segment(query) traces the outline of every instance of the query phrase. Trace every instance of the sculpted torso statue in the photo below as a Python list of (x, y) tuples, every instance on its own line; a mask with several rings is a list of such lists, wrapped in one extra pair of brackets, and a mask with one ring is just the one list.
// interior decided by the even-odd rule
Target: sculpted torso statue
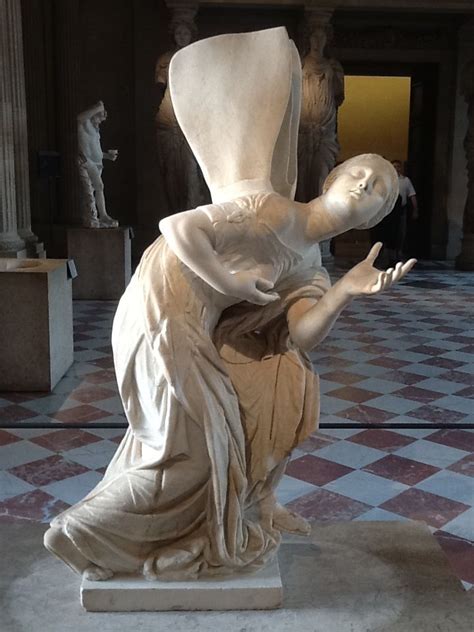
[(302, 201), (309, 201), (321, 193), (324, 181), (336, 162), (339, 149), (337, 138), (337, 110), (344, 100), (344, 75), (341, 65), (336, 60), (326, 58), (324, 54), (326, 43), (326, 32), (322, 26), (317, 26), (310, 35), (310, 51), (303, 61), (302, 74), (302, 104), (298, 151), (299, 159), (298, 164), (299, 178), (296, 198)]
[[(257, 569), (277, 553), (282, 531), (308, 532), (307, 522), (277, 504), (274, 492), (292, 449), (316, 429), (319, 411), (318, 381), (306, 354), (325, 338), (342, 309), (358, 296), (377, 294), (404, 276), (415, 260), (383, 273), (372, 266), (381, 245), (375, 245), (367, 257), (333, 286), (321, 264), (318, 242), (352, 228), (364, 228), (382, 219), (392, 208), (397, 196), (397, 175), (392, 165), (377, 155), (363, 155), (348, 161), (331, 172), (322, 195), (308, 203), (294, 202), (299, 59), (283, 28), (253, 33), (221, 36), (197, 43), (175, 55), (171, 68), (172, 99), (181, 125), (202, 167), (213, 195), (213, 203), (168, 217), (159, 224), (163, 235), (148, 248), (117, 309), (112, 335), (117, 381), (130, 426), (101, 483), (82, 501), (56, 517), (45, 537), (45, 545), (73, 569), (91, 579), (107, 579), (117, 572), (141, 573), (150, 579), (183, 579)], [(270, 53), (271, 63), (262, 79), (260, 69)], [(214, 72), (203, 96), (202, 77)], [(229, 121), (228, 110), (240, 113), (236, 120)], [(258, 111), (263, 115), (258, 128), (253, 124)], [(236, 141), (245, 135), (245, 148)]]
[(107, 113), (101, 100), (100, 101), (95, 105), (78, 115), (77, 119), (78, 129), (78, 141), (79, 151), (78, 162), (81, 187), (81, 206), (82, 222), (85, 226), (93, 228), (112, 228), (118, 226), (118, 221), (110, 217), (106, 211), (104, 188), (102, 177), (103, 159), (114, 161), (118, 158), (118, 150), (110, 150), (103, 152), (101, 145), (99, 128), (101, 123), (107, 119)]
[(176, 47), (175, 51), (169, 51), (157, 59), (155, 71), (155, 83), (164, 87), (164, 93), (156, 117), (158, 159), (170, 213), (192, 208), (207, 201), (209, 197), (204, 180), (192, 151), (176, 119), (170, 94), (168, 77), (171, 58), (176, 51), (190, 43), (193, 37), (193, 25), (186, 22), (179, 22), (172, 26)]

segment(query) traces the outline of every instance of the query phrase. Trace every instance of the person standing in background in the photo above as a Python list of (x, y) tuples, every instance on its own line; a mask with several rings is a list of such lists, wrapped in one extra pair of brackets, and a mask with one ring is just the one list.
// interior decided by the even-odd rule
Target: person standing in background
[(411, 219), (414, 221), (418, 219), (419, 215), (417, 198), (415, 189), (410, 179), (404, 175), (402, 162), (396, 159), (391, 162), (398, 174), (400, 202), (400, 210), (398, 214), (398, 224), (394, 238), (395, 252), (391, 253), (390, 259), (397, 261), (402, 258), (407, 228), (408, 205), (410, 202), (411, 208)]

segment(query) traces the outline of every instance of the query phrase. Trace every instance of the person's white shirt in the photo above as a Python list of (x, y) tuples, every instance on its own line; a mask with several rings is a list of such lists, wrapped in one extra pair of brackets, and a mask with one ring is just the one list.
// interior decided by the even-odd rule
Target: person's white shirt
[(399, 192), (402, 199), (402, 206), (406, 206), (409, 198), (416, 195), (416, 192), (413, 185), (411, 181), (408, 177), (403, 175), (398, 175), (399, 183)]

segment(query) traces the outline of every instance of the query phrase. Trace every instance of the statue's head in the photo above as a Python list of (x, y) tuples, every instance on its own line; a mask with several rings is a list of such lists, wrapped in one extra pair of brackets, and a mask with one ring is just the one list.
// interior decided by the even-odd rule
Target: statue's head
[(341, 232), (352, 229), (365, 229), (373, 227), (379, 222), (393, 209), (399, 193), (398, 175), (392, 164), (381, 156), (374, 154), (362, 154), (347, 160), (333, 169), (324, 182), (323, 195), (324, 206), (335, 223), (337, 229)]
[(194, 20), (196, 11), (184, 8), (180, 10), (175, 10), (169, 28), (172, 36), (178, 49), (183, 48), (197, 39), (197, 28)]
[(96, 113), (92, 118), (92, 122), (95, 127), (99, 127), (99, 125), (107, 119), (107, 111), (104, 109)]
[(309, 38), (310, 48), (311, 52), (323, 54), (328, 39), (327, 32), (325, 26), (319, 24), (313, 27), (310, 33)]

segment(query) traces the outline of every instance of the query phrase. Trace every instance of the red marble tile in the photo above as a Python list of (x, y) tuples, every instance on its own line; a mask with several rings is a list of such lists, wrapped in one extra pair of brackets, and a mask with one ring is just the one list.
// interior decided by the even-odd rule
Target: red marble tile
[(465, 397), (465, 398), (474, 399), (474, 386), (470, 386), (454, 393), (458, 396)]
[(440, 468), (395, 455), (391, 454), (362, 468), (364, 470), (379, 476), (408, 485), (414, 485), (439, 471)]
[(404, 371), (394, 370), (395, 371), (390, 371), (381, 377), (385, 380), (392, 381), (402, 383), (400, 384), (412, 385), (426, 379), (425, 376)]
[(365, 423), (383, 423), (392, 419), (397, 415), (395, 414), (362, 404), (346, 409), (337, 413), (337, 416), (342, 418)]
[(371, 509), (372, 507), (364, 503), (351, 499), (339, 494), (322, 489), (318, 489), (297, 499), (287, 504), (288, 508), (300, 514), (307, 519), (313, 519), (320, 522), (333, 521), (349, 521)]
[[(124, 430), (123, 434), (121, 434), (117, 436), (110, 439), (109, 440), (118, 444), (120, 444), (124, 436), (125, 432)], [(300, 447), (301, 446), (298, 446), (298, 450)]]
[(79, 464), (67, 461), (61, 455), (52, 455), (47, 458), (27, 463), (23, 465), (17, 466), (8, 470), (12, 474), (26, 481), (32, 485), (38, 487), (69, 478), (89, 471), (87, 468)]
[(389, 369), (397, 369), (410, 364), (410, 362), (393, 358), (385, 357), (377, 358), (368, 361), (368, 364), (371, 364)]
[(366, 379), (366, 376), (363, 376), (341, 370), (337, 370), (335, 371), (331, 371), (320, 375), (326, 380), (347, 385), (349, 385), (360, 381)]
[(0, 429), (0, 446), (2, 446), (21, 441), (21, 438), (10, 433), (6, 431)]
[(368, 390), (359, 388), (352, 386), (345, 386), (326, 393), (326, 395), (348, 401), (358, 403), (362, 403), (379, 396), (379, 393), (372, 392)]
[(457, 351), (464, 353), (474, 354), (474, 344), (469, 344), (471, 345), (467, 345), (462, 347)]
[(446, 555), (453, 570), (458, 577), (465, 582), (474, 583), (474, 543), (464, 539), (442, 531), (436, 531), (434, 535)]
[(451, 370), (446, 372), (439, 375), (438, 379), (446, 380), (463, 384), (471, 386), (474, 386), (474, 374), (465, 372), (463, 371)]
[(32, 418), (38, 416), (37, 413), (24, 407), (17, 405), (10, 405), (6, 406), (0, 407), (0, 422), (14, 422)]
[(365, 345), (361, 347), (360, 346), (360, 351), (364, 353), (371, 354), (376, 354), (383, 355), (392, 352), (392, 349), (383, 346), (378, 344), (368, 344), (370, 345)]
[(464, 475), (474, 477), (474, 454), (469, 454), (459, 461), (458, 461), (447, 468), (448, 469)]
[(1, 398), (5, 400), (9, 401), (13, 403), (19, 404), (30, 401), (30, 400), (42, 398), (48, 396), (48, 393), (36, 392), (1, 392)]
[(91, 331), (97, 331), (98, 328), (91, 325), (89, 318), (85, 319), (74, 319), (74, 336), (77, 340), (77, 334), (87, 334)]
[(451, 369), (455, 369), (465, 364), (465, 363), (441, 357), (434, 357), (421, 361), (420, 365), (421, 364), (425, 364), (429, 366), (434, 366), (442, 368)]
[(446, 339), (451, 342), (453, 342), (461, 344), (471, 345), (474, 343), (474, 339), (472, 337), (463, 335), (462, 334), (458, 334), (456, 335), (448, 336)]
[(423, 420), (427, 422), (455, 423), (466, 417), (465, 413), (460, 413), (456, 411), (453, 411), (431, 405), (425, 405), (407, 413), (407, 416), (414, 418)]
[(107, 412), (87, 404), (84, 404), (60, 411), (50, 415), (52, 418), (65, 423), (85, 423), (91, 421), (95, 421), (112, 415), (112, 413)]
[(30, 439), (30, 441), (39, 445), (52, 451), (60, 452), (65, 451), (93, 443), (100, 441), (102, 439), (96, 435), (87, 432), (80, 429), (73, 428), (69, 429), (64, 429), (49, 433), (36, 437)]
[(72, 399), (80, 402), (86, 404), (99, 401), (117, 396), (117, 391), (112, 390), (104, 387), (98, 386), (85, 386), (87, 387), (82, 387), (71, 392), (70, 397)]
[[(439, 325), (439, 326), (433, 328), (432, 331), (434, 331), (442, 333), (452, 334), (456, 334), (462, 330), (458, 328), (450, 326), (443, 325)], [(453, 340), (451, 336), (445, 339), (450, 340), (451, 340), (455, 342), (457, 341)]]
[(313, 455), (307, 453), (307, 455), (291, 461), (286, 468), (286, 474), (292, 477), (315, 485), (322, 486), (353, 471), (353, 469)]
[(22, 520), (28, 520), (38, 522), (47, 522), (51, 518), (69, 507), (69, 505), (38, 489), (6, 500), (0, 503), (0, 522), (16, 522)]
[(327, 436), (322, 437), (319, 433), (318, 435), (310, 435), (304, 442), (298, 445), (298, 450), (308, 453), (329, 446), (337, 440)]
[(101, 358), (96, 360), (90, 361), (89, 364), (91, 364), (100, 368), (105, 369), (110, 369), (114, 367), (113, 357), (104, 357), (106, 358)]
[(446, 349), (439, 348), (426, 344), (422, 344), (414, 347), (410, 347), (409, 351), (414, 353), (418, 353), (431, 356), (435, 356), (437, 357), (445, 353), (446, 353)]
[(376, 344), (383, 341), (385, 339), (384, 338), (377, 336), (369, 334), (358, 334), (358, 335), (354, 337), (354, 340), (358, 342), (365, 343), (369, 345), (372, 344)]
[(462, 450), (474, 452), (474, 433), (465, 430), (457, 429), (448, 429), (444, 430), (440, 430), (426, 437), (426, 440), (445, 445)]
[(404, 399), (407, 399), (424, 403), (429, 403), (438, 399), (445, 396), (444, 393), (437, 392), (430, 390), (418, 387), (411, 385), (409, 385), (391, 394), (394, 396), (400, 397)]
[(108, 369), (104, 369), (85, 375), (84, 380), (89, 383), (96, 384), (101, 384), (109, 382), (114, 382), (116, 385), (115, 371)]
[(386, 451), (387, 452), (392, 452), (412, 443), (416, 440), (415, 439), (389, 430), (377, 429), (369, 429), (352, 436), (346, 439), (351, 442)]
[(432, 526), (440, 528), (470, 508), (468, 505), (427, 492), (415, 488), (411, 488), (380, 505), (384, 509), (415, 520), (423, 521)]

